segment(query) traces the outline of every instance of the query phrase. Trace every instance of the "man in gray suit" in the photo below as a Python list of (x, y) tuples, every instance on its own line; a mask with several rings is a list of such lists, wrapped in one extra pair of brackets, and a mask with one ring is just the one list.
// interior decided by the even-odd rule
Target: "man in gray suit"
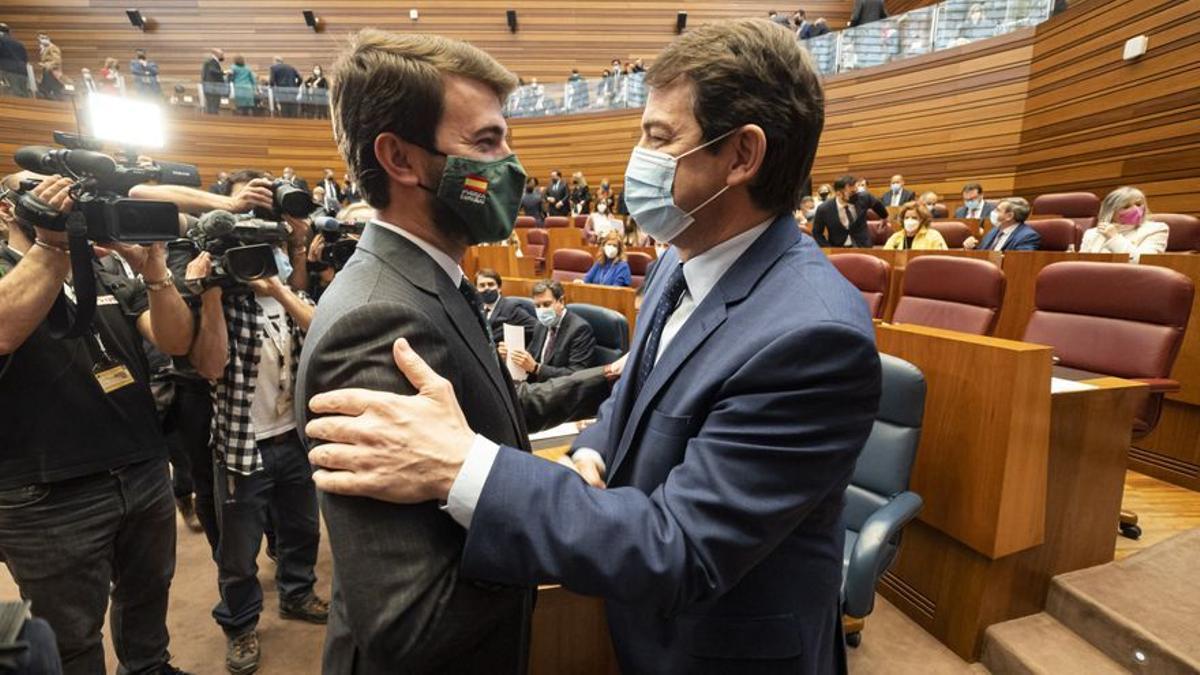
[[(392, 341), (402, 336), (457, 388), (466, 418), (493, 437), (528, 450), (527, 434), (512, 386), (485, 331), (477, 294), (457, 263), (471, 243), (505, 239), (515, 219), (525, 173), (507, 146), (502, 104), (517, 80), (488, 55), (466, 44), (429, 35), (400, 35), (369, 29), (358, 34), (336, 64), (331, 94), (335, 133), (341, 152), (379, 218), (367, 225), (353, 258), (325, 293), (308, 336), (298, 377), (297, 411), (306, 416), (305, 402), (315, 393), (344, 386), (410, 394), (414, 389), (394, 368)], [(460, 578), (458, 570), (465, 532), (433, 503), (399, 506), (369, 499), (321, 495), (335, 565), (333, 597), (323, 664), (324, 673), (525, 672), (532, 592), (530, 588), (478, 583)]]

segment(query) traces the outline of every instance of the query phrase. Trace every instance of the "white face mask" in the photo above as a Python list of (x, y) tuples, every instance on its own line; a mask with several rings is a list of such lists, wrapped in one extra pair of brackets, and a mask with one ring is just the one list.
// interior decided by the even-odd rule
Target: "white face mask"
[(609, 244), (604, 246), (603, 250), (605, 255), (609, 259), (615, 259), (618, 254), (618, 247), (615, 245)]
[(902, 191), (903, 185), (900, 183), (892, 183), (891, 186), (893, 192), (897, 192), (897, 193)]
[(990, 213), (989, 217), (990, 221), (993, 226), (999, 226), (1001, 223), (1000, 213), (999, 213), (998, 209), (993, 209)]
[(543, 326), (552, 327), (558, 317), (553, 307), (538, 307), (536, 310), (537, 319)]
[(725, 186), (692, 210), (685, 212), (675, 204), (673, 194), (677, 164), (679, 160), (720, 140), (734, 132), (736, 128), (677, 156), (640, 147), (633, 149), (626, 171), (625, 198), (630, 215), (637, 221), (642, 231), (659, 241), (670, 242), (680, 235), (694, 222), (693, 215), (725, 192), (730, 186)]
[(601, 214), (605, 214), (607, 210), (607, 204), (602, 202), (597, 205), (597, 211)]
[(920, 220), (913, 218), (907, 218), (903, 221), (903, 225), (906, 232), (910, 234), (914, 233), (918, 228), (920, 224)]
[(859, 193), (864, 193), (867, 191), (867, 187), (864, 185), (860, 185), (856, 187), (856, 192)]

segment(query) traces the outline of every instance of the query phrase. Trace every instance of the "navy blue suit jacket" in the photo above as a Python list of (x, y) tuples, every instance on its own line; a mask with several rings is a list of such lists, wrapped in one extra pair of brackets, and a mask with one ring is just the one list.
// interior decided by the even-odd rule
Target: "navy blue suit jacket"
[(791, 214), (779, 217), (724, 275), (664, 351), (636, 398), (630, 381), (644, 350), (650, 316), (679, 257), (674, 247), (665, 255), (649, 283), (627, 368), (594, 425), (585, 430), (574, 445), (599, 450), (608, 466), (608, 490), (590, 488), (563, 466), (502, 446), (476, 507), (464, 550), (462, 573), (470, 577), (521, 585), (558, 581), (574, 591), (606, 597), (610, 630), (623, 673), (773, 672), (829, 673), (845, 668), (839, 609), (844, 533), (841, 520), (846, 486), (877, 411), (881, 375), (871, 318), (861, 294), (836, 271), (811, 239), (802, 237)]
[[(1012, 232), (1004, 243), (1002, 251), (1021, 250), (1038, 250), (1040, 246), (1040, 236), (1033, 228), (1022, 222)], [(979, 250), (990, 250), (994, 245), (1001, 228), (993, 227), (985, 236), (977, 248)]]

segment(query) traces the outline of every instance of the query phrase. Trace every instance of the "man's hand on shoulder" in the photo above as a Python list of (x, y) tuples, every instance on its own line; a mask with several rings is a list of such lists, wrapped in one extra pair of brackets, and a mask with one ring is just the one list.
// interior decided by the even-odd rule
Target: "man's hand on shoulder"
[(371, 498), (396, 503), (417, 503), (434, 500), (445, 501), (475, 438), (457, 401), (451, 383), (440, 376), (401, 338), (394, 343), (393, 353), (397, 366), (418, 392), (413, 397), (363, 389), (334, 390), (314, 396), (309, 403), (312, 413), (324, 416), (308, 422), (304, 432), (309, 438), (327, 441), (309, 451), (309, 459), (317, 468), (313, 477), (318, 488), (326, 492)]

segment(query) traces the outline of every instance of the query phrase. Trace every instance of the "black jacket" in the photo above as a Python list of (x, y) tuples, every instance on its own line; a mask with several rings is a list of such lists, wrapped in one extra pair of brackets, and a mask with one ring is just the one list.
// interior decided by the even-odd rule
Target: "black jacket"
[[(565, 181), (560, 180), (557, 185), (553, 182), (546, 188), (546, 207), (549, 215), (558, 216), (565, 216), (569, 214), (570, 210), (568, 186)], [(560, 201), (562, 202), (561, 207), (556, 207), (554, 203)]]
[(530, 376), (531, 381), (544, 381), (570, 374), (593, 365), (595, 341), (593, 331), (587, 321), (567, 310), (559, 323), (557, 335), (550, 353), (543, 362), (540, 356), (549, 333), (548, 329), (539, 323), (534, 330), (532, 342), (527, 350), (540, 365), (536, 374)]
[[(906, 188), (901, 188), (900, 199), (898, 206), (915, 200), (916, 196), (914, 192)], [(890, 189), (883, 193), (880, 198), (885, 206), (892, 206), (892, 198), (894, 193)]]
[(201, 78), (202, 82), (224, 82), (226, 80), (222, 64), (215, 59), (210, 57), (203, 63)]
[(535, 328), (538, 324), (537, 319), (521, 305), (514, 300), (502, 295), (489, 313), (485, 311), (494, 343), (498, 343), (504, 340), (504, 324), (518, 325), (524, 327), (525, 345), (531, 345)]
[(27, 68), (28, 58), (26, 49), (22, 43), (10, 35), (0, 35), (0, 71), (11, 73), (23, 76), (27, 75)]
[(816, 209), (814, 216), (812, 234), (817, 243), (824, 247), (844, 247), (847, 236), (851, 238), (854, 247), (868, 248), (872, 246), (871, 236), (866, 224), (868, 211), (873, 211), (882, 218), (886, 218), (887, 214), (886, 209), (880, 201), (868, 193), (857, 193), (849, 203), (853, 208), (854, 217), (848, 230), (842, 226), (837, 210), (837, 200), (832, 198), (820, 204)]
[(293, 67), (285, 63), (286, 64), (275, 64), (271, 66), (269, 84), (273, 87), (285, 87), (298, 88), (302, 83), (302, 79), (297, 70)]
[(884, 0), (855, 0), (850, 26), (856, 26), (884, 19), (888, 17), (884, 4)]

